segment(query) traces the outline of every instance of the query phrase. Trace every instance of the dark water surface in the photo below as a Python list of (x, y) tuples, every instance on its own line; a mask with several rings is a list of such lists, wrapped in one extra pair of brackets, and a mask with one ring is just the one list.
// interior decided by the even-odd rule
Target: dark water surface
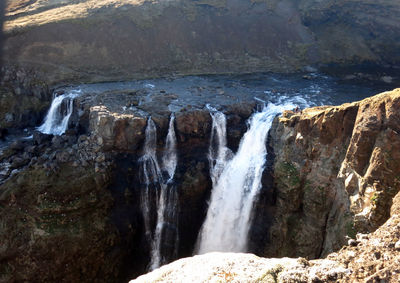
[(279, 74), (262, 73), (258, 74), (191, 76), (176, 78), (165, 78), (127, 82), (120, 82), (87, 84), (66, 88), (70, 89), (81, 89), (83, 93), (100, 93), (109, 91), (141, 89), (146, 91), (147, 95), (143, 97), (142, 103), (149, 102), (154, 94), (173, 93), (178, 97), (170, 105), (170, 111), (177, 111), (181, 108), (189, 105), (202, 108), (205, 104), (222, 105), (257, 99), (278, 103), (290, 98), (296, 97), (300, 107), (323, 105), (339, 105), (343, 103), (357, 101), (384, 91), (393, 89), (394, 86), (381, 82), (342, 80), (325, 75), (315, 73), (307, 74)]

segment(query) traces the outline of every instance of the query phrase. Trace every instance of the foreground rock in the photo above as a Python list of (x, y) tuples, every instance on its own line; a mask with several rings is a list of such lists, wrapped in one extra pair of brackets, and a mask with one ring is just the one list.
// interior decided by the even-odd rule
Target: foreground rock
[(309, 261), (303, 258), (293, 259), (288, 258), (274, 259), (261, 258), (251, 254), (213, 253), (182, 259), (160, 268), (148, 274), (139, 277), (130, 283), (151, 282), (282, 282), (400, 282), (400, 250), (399, 246), (400, 226), (400, 216), (395, 214), (375, 232), (369, 235), (357, 234), (356, 246), (346, 246), (337, 253), (330, 254), (326, 259), (314, 260)]
[(334, 280), (343, 278), (345, 273), (349, 271), (336, 262), (327, 260), (313, 261), (309, 262), (303, 258), (297, 259), (284, 258), (278, 259), (273, 259), (261, 258), (251, 254), (229, 253), (210, 253), (203, 255), (198, 255), (191, 258), (184, 258), (170, 264), (162, 267), (148, 274), (141, 276), (135, 280), (130, 281), (131, 283), (150, 282), (233, 282), (288, 282), (293, 281), (300, 282), (315, 281), (320, 280), (326, 281), (329, 279)]

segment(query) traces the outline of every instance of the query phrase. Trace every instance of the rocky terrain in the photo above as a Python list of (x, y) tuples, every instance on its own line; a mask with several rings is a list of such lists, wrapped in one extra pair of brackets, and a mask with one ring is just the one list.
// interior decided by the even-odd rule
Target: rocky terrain
[[(140, 91), (107, 92), (98, 94), (86, 94), (76, 99), (75, 111), (72, 116), (70, 129), (60, 137), (34, 132), (32, 139), (17, 140), (2, 152), (0, 160), (2, 168), (0, 176), (0, 217), (2, 238), (0, 254), (0, 282), (17, 282), (27, 280), (85, 282), (99, 281), (105, 282), (126, 280), (145, 271), (148, 260), (149, 243), (144, 236), (142, 215), (139, 200), (141, 185), (138, 179), (139, 165), (138, 160), (142, 153), (145, 129), (150, 112), (156, 125), (158, 133), (158, 150), (162, 151), (170, 114), (168, 107), (174, 94), (162, 93), (148, 93)], [(176, 172), (180, 206), (179, 217), (181, 243), (178, 256), (190, 256), (205, 212), (206, 200), (211, 188), (208, 172), (207, 153), (212, 120), (207, 109), (203, 105), (186, 107), (176, 114), (176, 131), (179, 150), (180, 165)], [(230, 105), (224, 106), (231, 132), (228, 137), (230, 143), (236, 146), (245, 129), (245, 121), (251, 114), (255, 105), (252, 100), (243, 105), (229, 99)], [(136, 105), (145, 98), (149, 99), (145, 104)]]

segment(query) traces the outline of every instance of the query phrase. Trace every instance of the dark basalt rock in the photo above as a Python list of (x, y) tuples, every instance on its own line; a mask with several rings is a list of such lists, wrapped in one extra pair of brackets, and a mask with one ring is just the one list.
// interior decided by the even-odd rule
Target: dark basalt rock
[(36, 131), (33, 134), (33, 141), (35, 145), (40, 145), (50, 141), (53, 137), (53, 135), (44, 134), (40, 132)]
[(0, 140), (4, 140), (8, 132), (8, 130), (3, 128), (0, 128)]

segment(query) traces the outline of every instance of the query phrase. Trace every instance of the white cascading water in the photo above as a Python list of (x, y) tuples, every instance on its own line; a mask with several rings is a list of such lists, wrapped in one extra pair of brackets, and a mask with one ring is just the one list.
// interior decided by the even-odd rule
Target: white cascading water
[[(261, 179), (267, 154), (266, 147), (267, 134), (272, 124), (274, 117), (285, 109), (295, 108), (295, 105), (291, 104), (281, 105), (277, 106), (271, 103), (260, 112), (253, 114), (249, 122), (249, 128), (242, 139), (237, 153), (222, 166), (222, 171), (213, 177), (213, 188), (206, 218), (200, 231), (197, 245), (198, 253), (201, 254), (214, 251), (233, 252), (247, 252), (247, 237), (251, 221), (252, 208), (261, 187)], [(225, 152), (225, 145), (222, 141), (217, 149), (210, 149), (210, 152)], [(213, 144), (209, 145), (212, 148)]]
[(212, 119), (212, 126), (211, 131), (210, 144), (208, 156), (210, 167), (210, 175), (213, 185), (215, 185), (225, 166), (228, 160), (232, 154), (230, 150), (227, 146), (226, 133), (226, 118), (223, 113), (218, 111), (214, 108), (208, 105), (207, 106), (206, 106), (210, 112), (210, 115)]
[(169, 177), (168, 181), (172, 181), (173, 177), (174, 177), (177, 164), (176, 140), (176, 136), (175, 132), (174, 125), (175, 118), (173, 114), (171, 114), (168, 133), (166, 139), (166, 150), (162, 158), (163, 166), (167, 172)]
[[(174, 125), (174, 116), (172, 115), (170, 120), (168, 133), (166, 140), (166, 149), (162, 158), (162, 167), (159, 165), (156, 153), (157, 138), (156, 127), (152, 119), (149, 117), (145, 135), (144, 155), (140, 158), (141, 168), (141, 182), (145, 184), (145, 188), (141, 191), (141, 202), (147, 239), (149, 239), (151, 248), (149, 270), (153, 270), (166, 263), (169, 259), (176, 256), (178, 243), (177, 223), (178, 209), (178, 200), (176, 190), (172, 183), (177, 165), (176, 140)], [(152, 216), (156, 212), (155, 227), (152, 223)]]
[(75, 98), (80, 95), (81, 91), (79, 90), (73, 90), (58, 96), (54, 96), (49, 110), (46, 116), (42, 125), (38, 127), (39, 131), (45, 134), (60, 135), (64, 134), (67, 129), (69, 120), (71, 115), (73, 111), (73, 103)]

